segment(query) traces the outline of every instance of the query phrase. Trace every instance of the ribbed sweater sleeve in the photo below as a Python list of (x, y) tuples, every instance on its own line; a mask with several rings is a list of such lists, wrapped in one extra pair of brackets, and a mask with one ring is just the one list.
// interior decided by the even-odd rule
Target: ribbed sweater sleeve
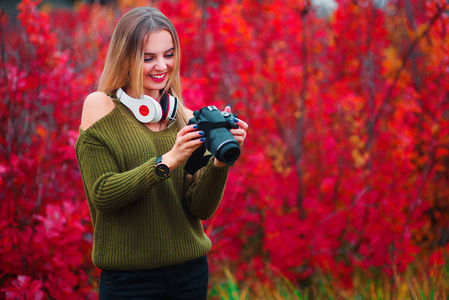
[(156, 176), (154, 168), (155, 158), (151, 159), (143, 164), (128, 171), (120, 173), (119, 169), (114, 158), (109, 151), (104, 145), (98, 144), (85, 140), (79, 144), (77, 154), (80, 167), (83, 172), (86, 187), (91, 193), (91, 200), (96, 209), (101, 212), (111, 212), (121, 208), (129, 204), (140, 197), (146, 194), (154, 187), (161, 183), (161, 180)]
[(219, 168), (214, 165), (214, 158), (211, 158), (207, 166), (202, 171), (202, 173), (198, 180), (192, 184), (187, 192), (186, 197), (185, 205), (192, 215), (201, 220), (205, 220), (211, 217), (218, 207), (222, 198), (224, 191), (229, 171), (229, 166)]

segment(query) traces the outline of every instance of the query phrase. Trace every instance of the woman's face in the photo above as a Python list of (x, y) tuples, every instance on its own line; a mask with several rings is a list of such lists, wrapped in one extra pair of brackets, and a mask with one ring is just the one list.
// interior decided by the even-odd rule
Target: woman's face
[(149, 95), (158, 100), (160, 99), (159, 90), (165, 88), (166, 84), (173, 72), (175, 61), (175, 50), (172, 37), (169, 31), (165, 30), (159, 30), (161, 31), (152, 32), (149, 36), (146, 43), (144, 51), (143, 85), (145, 94)]

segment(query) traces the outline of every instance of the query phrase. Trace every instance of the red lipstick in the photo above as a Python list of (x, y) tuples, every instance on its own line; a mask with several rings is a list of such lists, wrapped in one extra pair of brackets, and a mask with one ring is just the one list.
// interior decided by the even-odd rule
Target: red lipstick
[(166, 76), (167, 73), (162, 73), (164, 74), (159, 74), (149, 75), (149, 76), (153, 81), (157, 82), (161, 82), (165, 80)]

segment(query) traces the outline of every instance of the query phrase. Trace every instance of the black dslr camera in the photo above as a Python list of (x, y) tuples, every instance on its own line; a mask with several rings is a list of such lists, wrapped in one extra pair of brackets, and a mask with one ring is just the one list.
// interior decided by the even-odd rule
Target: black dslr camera
[(214, 106), (201, 107), (200, 111), (194, 111), (194, 117), (189, 120), (189, 125), (194, 124), (198, 124), (198, 129), (204, 131), (205, 139), (206, 149), (212, 153), (212, 155), (220, 161), (229, 165), (233, 165), (240, 155), (240, 148), (238, 143), (229, 130), (233, 128), (240, 128), (234, 121), (237, 117), (237, 116), (224, 111), (220, 111)]

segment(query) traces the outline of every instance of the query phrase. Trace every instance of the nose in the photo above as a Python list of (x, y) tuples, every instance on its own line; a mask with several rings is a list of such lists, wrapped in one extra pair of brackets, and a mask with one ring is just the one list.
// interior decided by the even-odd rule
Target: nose
[(157, 58), (157, 61), (155, 65), (155, 69), (157, 70), (164, 71), (166, 70), (167, 64), (165, 62), (163, 58), (159, 58), (158, 60)]

